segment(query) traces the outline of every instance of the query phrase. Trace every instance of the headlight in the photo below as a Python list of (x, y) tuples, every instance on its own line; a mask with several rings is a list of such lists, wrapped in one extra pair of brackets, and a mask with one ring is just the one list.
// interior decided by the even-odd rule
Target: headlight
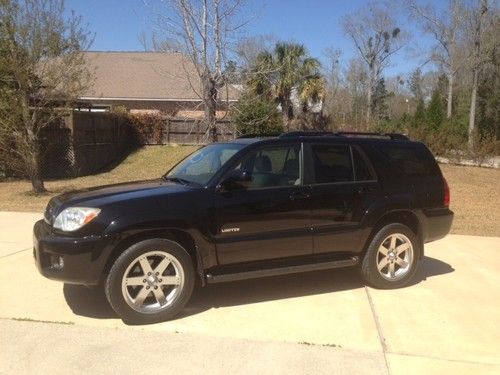
[(54, 227), (63, 231), (74, 231), (79, 229), (85, 225), (93, 220), (99, 214), (101, 210), (97, 208), (75, 207), (70, 207), (63, 210), (56, 218), (54, 222)]

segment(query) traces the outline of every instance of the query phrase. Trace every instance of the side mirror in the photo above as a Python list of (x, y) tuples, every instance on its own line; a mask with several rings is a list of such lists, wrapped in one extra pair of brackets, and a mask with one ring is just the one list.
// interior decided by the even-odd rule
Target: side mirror
[(223, 180), (219, 185), (219, 191), (228, 191), (244, 187), (243, 184), (252, 180), (249, 172), (238, 170), (234, 170), (227, 176)]

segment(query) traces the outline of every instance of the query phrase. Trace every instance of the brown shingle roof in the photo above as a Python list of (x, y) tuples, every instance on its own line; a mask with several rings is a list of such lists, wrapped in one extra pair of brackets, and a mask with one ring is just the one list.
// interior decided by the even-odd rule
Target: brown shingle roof
[[(85, 57), (88, 61), (89, 67), (94, 73), (95, 79), (91, 88), (81, 98), (145, 99), (174, 100), (200, 100), (200, 84), (194, 65), (187, 57), (179, 53), (143, 52), (85, 52)], [(238, 95), (237, 89), (229, 88), (229, 99), (237, 99)], [(221, 99), (226, 99), (226, 90), (221, 91)]]

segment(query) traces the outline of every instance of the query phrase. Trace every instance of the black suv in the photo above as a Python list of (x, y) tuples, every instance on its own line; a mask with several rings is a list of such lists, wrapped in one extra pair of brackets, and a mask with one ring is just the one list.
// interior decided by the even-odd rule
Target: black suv
[(195, 283), (205, 284), (357, 265), (366, 283), (377, 288), (401, 287), (409, 282), (424, 254), (423, 244), (443, 237), (449, 232), (453, 217), (449, 208), (449, 189), (434, 158), (424, 145), (397, 134), (339, 133), (309, 133), (293, 132), (270, 138), (240, 138), (231, 142), (210, 144), (193, 153), (159, 179), (106, 186), (68, 193), (55, 197), (49, 202), (44, 219), (36, 223), (34, 229), (34, 254), (39, 271), (46, 277), (70, 283), (92, 286), (104, 283), (106, 295), (112, 307), (126, 323), (149, 323), (170, 319), (181, 311), (191, 296)]

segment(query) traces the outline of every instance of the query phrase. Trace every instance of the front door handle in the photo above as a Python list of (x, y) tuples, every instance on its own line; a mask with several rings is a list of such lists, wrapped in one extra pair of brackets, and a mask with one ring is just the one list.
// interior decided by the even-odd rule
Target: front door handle
[(290, 200), (293, 200), (306, 199), (310, 198), (311, 194), (306, 192), (292, 192), (294, 193), (290, 193), (289, 196)]

